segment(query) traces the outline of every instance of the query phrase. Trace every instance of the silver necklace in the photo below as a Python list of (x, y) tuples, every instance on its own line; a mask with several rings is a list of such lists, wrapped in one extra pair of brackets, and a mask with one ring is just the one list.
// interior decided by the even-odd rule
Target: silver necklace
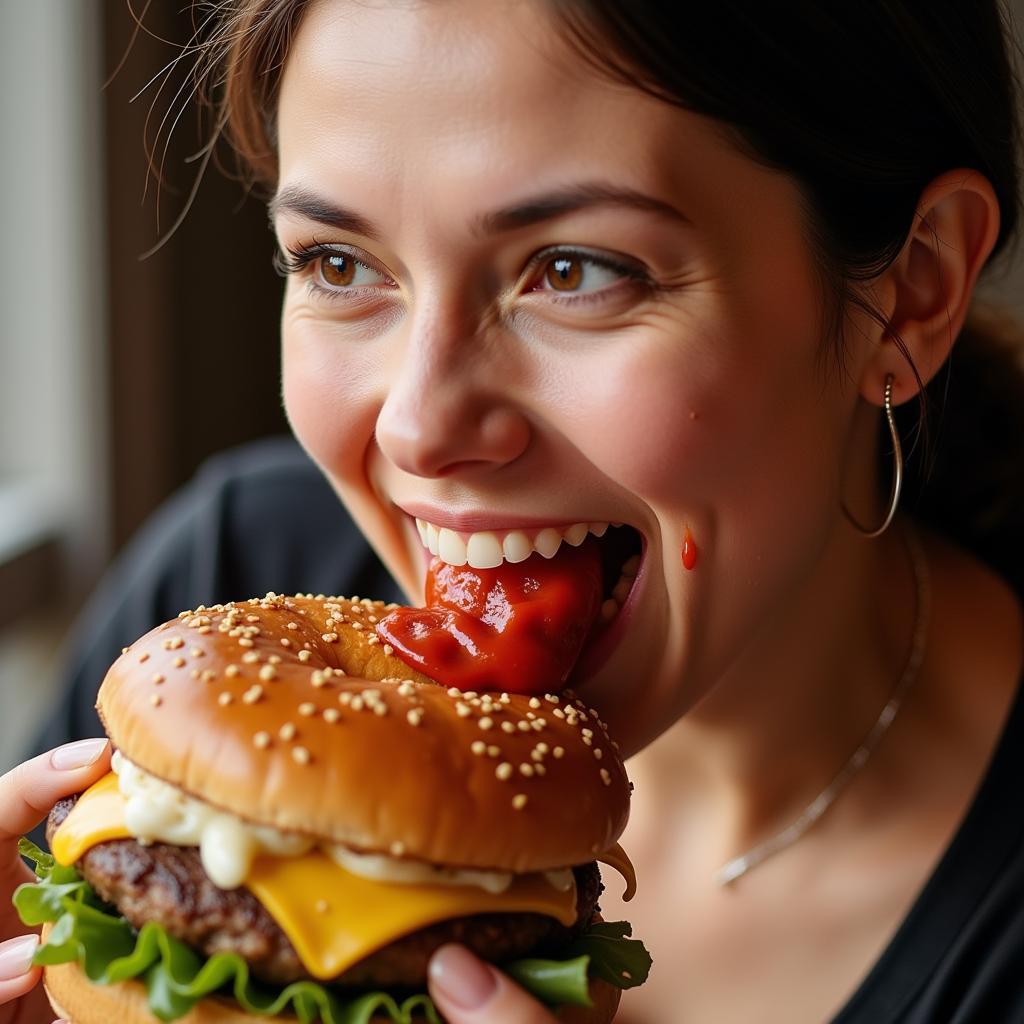
[(730, 885), (772, 856), (794, 844), (820, 819), (855, 775), (862, 770), (890, 727), (918, 674), (925, 652), (930, 616), (930, 580), (927, 558), (916, 534), (908, 523), (905, 527), (905, 537), (915, 580), (916, 606), (911, 648), (901, 676), (890, 697), (867, 736), (828, 786), (818, 794), (796, 819), (779, 832), (729, 861), (715, 873), (714, 880), (720, 887)]

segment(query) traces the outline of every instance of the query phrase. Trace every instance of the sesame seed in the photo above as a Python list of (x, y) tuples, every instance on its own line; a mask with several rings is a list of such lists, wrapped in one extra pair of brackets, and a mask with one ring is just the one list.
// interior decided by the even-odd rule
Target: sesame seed
[(503, 781), (511, 778), (514, 771), (513, 766), (507, 762), (502, 762), (495, 768), (495, 774), (498, 779)]
[(405, 844), (400, 841), (395, 841), (390, 844), (389, 850), (391, 854), (396, 857), (401, 857), (405, 852)]
[(561, 759), (564, 755), (565, 752), (563, 747), (557, 745), (552, 752), (553, 756), (557, 759)]
[(373, 705), (373, 713), (379, 717), (387, 716), (388, 710), (386, 703), (382, 702), (378, 702)]
[(264, 692), (263, 687), (258, 684), (255, 684), (245, 691), (242, 697), (243, 702), (247, 704), (253, 704), (259, 701), (262, 697)]
[(251, 651), (244, 654), (241, 660), (245, 663), (250, 664), (259, 662), (260, 658), (258, 653)]
[(287, 623), (286, 628), (293, 631), (299, 628), (296, 622), (292, 621), (292, 622)]
[(406, 680), (399, 684), (397, 691), (400, 696), (408, 697), (413, 695), (415, 692), (415, 686), (411, 680)]
[(195, 647), (190, 649), (190, 655), (194, 658), (199, 658), (205, 656), (205, 651), (201, 648)]
[(264, 731), (261, 731), (254, 734), (253, 739), (254, 745), (259, 749), (265, 749), (271, 744), (271, 738), (268, 732)]
[(352, 698), (351, 692), (347, 691), (341, 691), (338, 696), (338, 701), (343, 705), (350, 705)]
[(162, 684), (165, 680), (165, 676), (160, 673), (156, 673), (150, 678), (154, 684)]
[(253, 640), (247, 637), (241, 637), (237, 640), (240, 647), (250, 648), (254, 646)]
[(472, 753), (477, 756), (482, 756), (486, 751), (487, 745), (481, 740), (474, 740), (470, 748)]
[(212, 627), (208, 625), (204, 625), (199, 628), (197, 632), (201, 635), (209, 635), (212, 631)]
[(162, 646), (168, 650), (175, 650), (184, 646), (184, 640), (179, 637), (174, 637), (164, 640)]
[(534, 765), (525, 762), (519, 765), (519, 773), (525, 777), (532, 777), (534, 774)]
[(232, 678), (237, 676), (241, 673), (239, 667), (235, 664), (228, 664), (225, 669), (225, 676)]
[(280, 664), (282, 659), (278, 654), (273, 654), (268, 657), (268, 663), (272, 665), (276, 665)]
[(128, 653), (130, 649), (129, 647), (122, 647), (121, 650), (121, 654), (123, 655)]
[(538, 750), (536, 749), (531, 751), (531, 756), (532, 760), (536, 762), (540, 762), (543, 760), (544, 754)]
[(280, 639), (280, 645), (286, 648), (291, 647), (291, 640), (285, 636)]
[(316, 705), (310, 702), (302, 702), (298, 708), (299, 714), (305, 717), (310, 717), (316, 714), (317, 710)]
[(328, 617), (325, 622), (325, 626), (328, 630), (332, 628), (335, 624), (335, 619), (332, 617)]
[(538, 776), (544, 776), (546, 773), (546, 767), (541, 763), (535, 764), (535, 771)]
[(554, 708), (552, 713), (556, 718), (563, 719), (565, 718), (565, 715), (561, 708)]
[(530, 721), (525, 719), (521, 719), (517, 724), (518, 731), (526, 732), (530, 731), (532, 727)]
[(150, 658), (150, 654), (147, 652), (143, 652), (139, 657), (139, 663), (145, 663)]
[(191, 678), (198, 680), (200, 677), (200, 671), (197, 669), (192, 669), (190, 673)]
[(207, 682), (213, 681), (216, 677), (216, 673), (213, 671), (208, 669), (201, 672), (200, 677), (202, 681)]
[(290, 741), (295, 738), (297, 731), (295, 725), (290, 722), (285, 722), (280, 728), (278, 734), (281, 739), (285, 741)]
[(150, 701), (153, 706), (156, 707), (160, 706), (162, 703), (162, 697), (158, 694), (152, 694), (150, 697)]
[(603, 751), (599, 748), (594, 748), (593, 753), (595, 759), (600, 760), (603, 756)]
[(496, 745), (487, 745), (487, 752), (488, 756), (493, 758), (500, 756), (501, 752), (500, 748)]
[(393, 647), (389, 644), (384, 644), (382, 648), (383, 653), (387, 656), (391, 656), (395, 653)]
[(352, 710), (357, 711), (361, 711), (364, 706), (364, 699), (357, 694), (352, 696), (350, 703)]
[(408, 723), (414, 726), (418, 726), (422, 720), (423, 712), (419, 707), (408, 710), (406, 716)]
[(233, 702), (233, 697), (231, 693), (227, 691), (219, 693), (218, 702), (221, 706), (226, 706)]
[(521, 793), (514, 795), (512, 802), (513, 809), (520, 810), (526, 806), (528, 799), (526, 795)]
[(335, 643), (338, 639), (338, 634), (335, 632), (328, 632), (322, 634), (322, 640), (327, 643)]
[(301, 662), (306, 662), (310, 659), (311, 655), (311, 651), (303, 649), (298, 652), (298, 657)]
[(490, 730), (493, 726), (493, 721), (490, 717), (484, 716), (478, 720), (478, 726), (480, 729), (485, 731)]
[(502, 722), (500, 728), (506, 733), (511, 734), (515, 732), (516, 728), (514, 723), (506, 720)]
[(454, 687), (449, 687), (446, 692), (449, 697), (457, 697), (461, 696), (462, 692), (458, 688)]
[(355, 630), (361, 630), (364, 628), (362, 622), (354, 622), (351, 627)]
[(172, 663), (174, 667), (179, 668), (184, 667), (185, 663), (186, 665), (185, 659), (179, 656), (174, 659)]
[(291, 751), (293, 759), (296, 763), (303, 765), (309, 764), (311, 760), (311, 755), (307, 748), (300, 746), (294, 746)]
[(593, 731), (588, 728), (581, 728), (581, 735), (586, 738), (593, 738)]
[(600, 773), (602, 780), (605, 786), (611, 786), (611, 778), (610, 774), (607, 769), (601, 767)]
[(250, 623), (256, 623), (260, 621), (259, 617), (253, 614), (246, 616), (246, 621)]
[(531, 697), (529, 701), (529, 708), (537, 709), (541, 707), (541, 703), (539, 699), (535, 697)]
[(261, 667), (259, 671), (259, 677), (261, 680), (268, 681), (274, 680), (278, 678), (278, 674), (275, 667), (272, 665), (268, 664)]
[(544, 695), (544, 699), (548, 702), (554, 704), (560, 703), (558, 695), (548, 693)]
[(323, 710), (323, 718), (329, 723), (336, 723), (340, 718), (340, 713), (336, 708), (330, 707)]

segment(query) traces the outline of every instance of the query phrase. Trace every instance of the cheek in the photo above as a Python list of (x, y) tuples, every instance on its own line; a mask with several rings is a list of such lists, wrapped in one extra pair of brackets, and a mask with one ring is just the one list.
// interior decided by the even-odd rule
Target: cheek
[(373, 348), (368, 347), (356, 357), (354, 348), (336, 337), (331, 325), (286, 308), (282, 326), (283, 398), (289, 423), (301, 444), (339, 488), (361, 483), (366, 450), (371, 444), (379, 405), (376, 400), (378, 371), (367, 359)]

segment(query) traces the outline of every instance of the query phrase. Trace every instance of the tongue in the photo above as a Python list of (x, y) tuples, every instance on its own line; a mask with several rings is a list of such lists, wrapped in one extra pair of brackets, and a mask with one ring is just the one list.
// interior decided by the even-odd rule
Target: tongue
[(434, 558), (428, 570), (424, 608), (399, 608), (380, 620), (376, 627), (378, 635), (408, 664), (448, 686), (460, 689), (538, 694), (559, 690), (565, 683), (599, 611), (602, 597), (601, 555), (596, 540), (588, 538), (577, 549), (565, 543), (550, 561), (537, 554), (518, 564), (505, 563), (494, 569), (457, 568)]

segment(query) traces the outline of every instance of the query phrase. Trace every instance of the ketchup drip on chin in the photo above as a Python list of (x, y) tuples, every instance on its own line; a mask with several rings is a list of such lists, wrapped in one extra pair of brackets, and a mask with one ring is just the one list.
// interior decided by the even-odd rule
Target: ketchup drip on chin
[(537, 554), (518, 564), (503, 563), (494, 569), (456, 568), (434, 557), (427, 573), (424, 608), (402, 607), (391, 612), (376, 625), (377, 633), (403, 661), (444, 684), (463, 690), (539, 694), (559, 690), (568, 678), (600, 609), (602, 596), (601, 557), (597, 541), (589, 537), (576, 549), (565, 543), (550, 561)]

